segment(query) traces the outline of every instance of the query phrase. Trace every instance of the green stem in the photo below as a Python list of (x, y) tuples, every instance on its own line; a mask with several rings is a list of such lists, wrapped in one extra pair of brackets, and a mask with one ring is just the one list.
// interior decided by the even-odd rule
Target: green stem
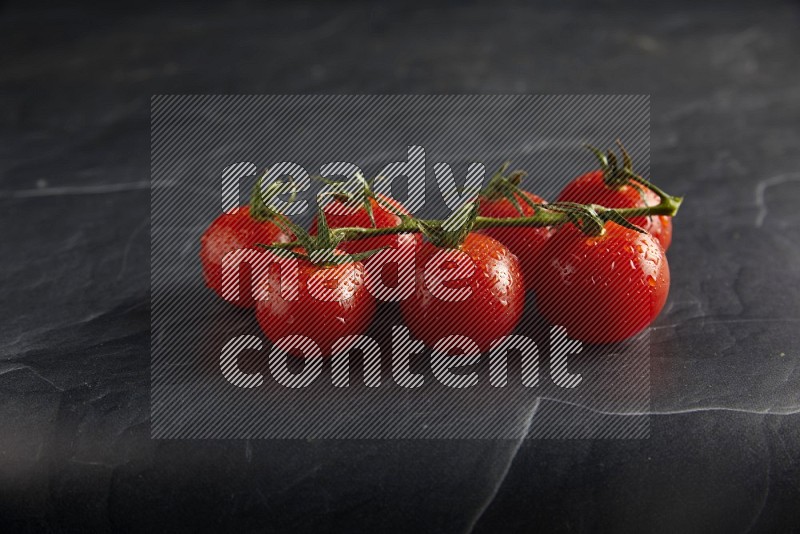
[[(664, 215), (675, 215), (682, 202), (683, 198), (681, 197), (675, 197), (668, 194), (660, 188), (637, 174), (632, 172), (628, 175), (629, 178), (638, 183), (645, 186), (655, 193), (660, 198), (660, 202), (659, 206), (663, 205), (671, 208), (676, 213), (667, 213)], [(653, 212), (654, 215), (660, 215), (660, 213)]]
[[(564, 212), (551, 209), (545, 204), (535, 204), (536, 212), (533, 216), (509, 218), (476, 217), (472, 230), (500, 227), (541, 227), (560, 226), (570, 221), (568, 214)], [(676, 215), (682, 201), (681, 197), (673, 197), (654, 187), (650, 183), (645, 183), (659, 195), (661, 201), (658, 205), (649, 207), (612, 209), (597, 205), (589, 206), (601, 217), (610, 211), (614, 211), (626, 219), (655, 215), (661, 215), (672, 216)], [(406, 216), (399, 226), (379, 228), (343, 227), (330, 229), (335, 238), (341, 237), (341, 241), (351, 241), (380, 236), (405, 233), (416, 233), (420, 232), (416, 219)], [(300, 245), (296, 242), (272, 245), (272, 248), (292, 249)], [(431, 225), (440, 225), (445, 221), (439, 220), (424, 220)]]

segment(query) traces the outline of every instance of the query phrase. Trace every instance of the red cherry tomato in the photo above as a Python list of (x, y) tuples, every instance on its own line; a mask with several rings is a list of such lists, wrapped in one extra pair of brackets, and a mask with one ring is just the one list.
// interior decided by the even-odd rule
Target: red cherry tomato
[[(558, 198), (559, 202), (572, 202), (584, 204), (597, 204), (612, 208), (635, 208), (658, 205), (660, 199), (652, 190), (641, 184), (631, 184), (614, 187), (606, 184), (603, 170), (597, 170), (585, 174), (576, 178), (563, 189)], [(671, 217), (660, 215), (632, 218), (631, 222), (647, 231), (657, 239), (665, 251), (669, 248), (672, 237), (672, 226)]]
[(660, 312), (664, 305), (669, 291), (670, 275), (667, 260), (662, 247), (650, 234), (642, 233), (608, 222), (603, 235), (595, 237), (585, 236), (571, 224), (561, 227), (551, 239), (537, 262), (534, 288), (538, 310), (551, 324), (565, 327), (570, 338), (589, 343), (608, 343), (627, 339), (648, 326)]
[[(459, 335), (471, 338), (483, 352), (488, 351), (492, 342), (511, 333), (518, 323), (523, 310), (525, 296), (524, 283), (517, 258), (502, 244), (488, 236), (471, 232), (458, 250), (464, 255), (449, 249), (438, 248), (427, 242), (423, 244), (417, 259), (417, 280), (415, 294), (401, 304), (403, 318), (414, 336), (432, 347), (440, 338), (452, 335)], [(461, 261), (467, 259), (474, 266), (471, 275), (467, 272), (448, 281), (449, 277), (463, 271)], [(455, 292), (468, 295), (464, 300), (452, 300)]]
[[(553, 232), (552, 228), (542, 227), (509, 227), (505, 228), (493, 228), (481, 230), (480, 233), (490, 236), (505, 245), (518, 259), (523, 272), (526, 288), (530, 288), (534, 275), (533, 271), (537, 258)], [(515, 218), (535, 215), (535, 209), (519, 197), (524, 194), (531, 203), (540, 204), (545, 202), (542, 198), (529, 192), (521, 191), (519, 193), (515, 193), (521, 209), (522, 214), (508, 198), (503, 197), (493, 200), (484, 196), (480, 196), (479, 211), (480, 216), (496, 218)]]
[(317, 266), (306, 260), (297, 259), (298, 273), (296, 299), (281, 291), (282, 284), (288, 277), (274, 269), (258, 283), (264, 297), (256, 302), (256, 317), (264, 333), (273, 343), (284, 336), (297, 335), (308, 337), (318, 345), (324, 355), (331, 355), (335, 343), (340, 337), (361, 334), (368, 328), (374, 314), (375, 301), (366, 288), (364, 265), (358, 261), (332, 266)]
[[(325, 212), (326, 220), (330, 228), (354, 227), (367, 228), (374, 227), (368, 213), (362, 206), (355, 209), (350, 209), (345, 213), (346, 205), (339, 200), (334, 200), (326, 205)], [(388, 246), (396, 247), (401, 239), (412, 239), (421, 240), (420, 234), (394, 234), (344, 242), (338, 248), (353, 254)], [(387, 203), (404, 216), (410, 213), (397, 201), (379, 194), (381, 203), (370, 197), (369, 201), (375, 222), (374, 228), (387, 228), (401, 225), (401, 218), (383, 205)], [(312, 221), (309, 233), (314, 236), (317, 232), (317, 216)]]
[[(257, 243), (265, 244), (289, 242), (292, 238), (270, 221), (261, 222), (250, 217), (248, 206), (241, 206), (219, 216), (215, 219), (202, 235), (200, 255), (205, 284), (222, 298), (222, 262), (226, 254), (237, 250), (254, 248)], [(254, 303), (251, 290), (252, 280), (249, 269), (243, 268), (241, 272), (239, 298), (231, 303), (244, 307), (252, 307)]]

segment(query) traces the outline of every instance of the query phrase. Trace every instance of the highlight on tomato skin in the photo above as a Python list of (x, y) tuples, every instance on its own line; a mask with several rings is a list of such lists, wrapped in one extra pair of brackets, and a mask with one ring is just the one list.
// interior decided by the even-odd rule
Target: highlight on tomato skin
[(537, 264), (534, 288), (537, 309), (550, 323), (566, 328), (569, 337), (586, 343), (601, 344), (622, 341), (635, 335), (651, 324), (663, 308), (669, 292), (670, 274), (667, 259), (662, 247), (652, 235), (607, 223), (604, 234), (596, 237), (586, 236), (571, 224), (565, 225), (558, 230), (545, 248)]
[[(518, 258), (525, 280), (526, 288), (531, 289), (533, 280), (535, 264), (544, 247), (554, 231), (551, 227), (499, 227), (480, 230), (479, 233), (490, 236), (505, 245)], [(491, 199), (485, 196), (479, 197), (479, 216), (495, 218), (517, 218), (535, 215), (535, 209), (528, 203), (539, 204), (545, 204), (544, 199), (530, 192), (519, 190), (515, 195), (518, 201), (519, 209), (507, 198)], [(526, 198), (520, 198), (523, 194)]]
[[(428, 242), (423, 243), (417, 259), (417, 276), (416, 289), (412, 297), (400, 303), (403, 319), (415, 338), (432, 348), (440, 338), (452, 335), (460, 335), (472, 339), (483, 353), (488, 351), (493, 341), (511, 333), (519, 322), (523, 311), (525, 299), (524, 281), (518, 259), (503, 244), (488, 236), (477, 233), (470, 233), (457, 252), (462, 254), (475, 265), (472, 274), (441, 283), (446, 288), (454, 292), (468, 290), (469, 298), (452, 300), (437, 293), (433, 286), (435, 279), (440, 276), (447, 278), (447, 269), (457, 269), (455, 255), (449, 264), (447, 260), (431, 265), (437, 256), (454, 252), (449, 249), (438, 248)], [(436, 264), (441, 271), (437, 273)]]
[[(223, 299), (222, 282), (222, 267), (223, 259), (228, 253), (244, 249), (257, 249), (256, 244), (288, 243), (294, 238), (283, 231), (271, 221), (258, 221), (250, 216), (249, 206), (240, 206), (218, 216), (209, 226), (201, 236), (200, 260), (205, 284), (215, 292), (219, 297)], [(228, 302), (241, 307), (252, 308), (255, 302), (252, 295), (252, 275), (246, 267), (241, 270), (239, 298)]]
[[(559, 195), (557, 201), (562, 202), (572, 202), (582, 204), (597, 204), (611, 208), (638, 208), (658, 205), (660, 200), (657, 194), (643, 184), (633, 183), (618, 185), (607, 185), (604, 170), (595, 170), (577, 177), (564, 188)], [(631, 222), (645, 230), (657, 239), (666, 252), (669, 248), (672, 238), (672, 218), (663, 214), (632, 218)]]
[[(366, 272), (362, 262), (351, 262), (329, 266), (318, 266), (308, 261), (298, 259), (297, 293), (290, 299), (281, 291), (281, 272), (274, 270), (257, 282), (260, 297), (256, 304), (256, 318), (263, 332), (274, 343), (285, 336), (303, 336), (315, 342), (324, 356), (330, 356), (338, 339), (347, 336), (363, 334), (373, 319), (376, 304), (366, 285)], [(339, 351), (347, 347), (337, 347)], [(296, 356), (303, 355), (291, 353)]]

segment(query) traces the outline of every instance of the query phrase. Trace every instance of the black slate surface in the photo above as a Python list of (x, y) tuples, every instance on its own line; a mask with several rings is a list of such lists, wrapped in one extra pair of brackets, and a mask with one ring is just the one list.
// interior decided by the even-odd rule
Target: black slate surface
[[(535, 531), (775, 532), (800, 529), (799, 277), (800, 122), (800, 6), (795, 2), (645, 5), (616, 3), (530, 6), (499, 2), (490, 6), (392, 7), (350, 3), (324, 5), (202, 5), (193, 9), (155, 4), (72, 8), (9, 2), (0, 10), (0, 274), (0, 529), (11, 532), (33, 530), (496, 532)], [(673, 282), (668, 306), (653, 326), (651, 438), (642, 440), (414, 441), (156, 441), (149, 438), (149, 103), (151, 95), (170, 93), (627, 93), (652, 95), (651, 172), (658, 184), (688, 198), (677, 221), (670, 256)]]

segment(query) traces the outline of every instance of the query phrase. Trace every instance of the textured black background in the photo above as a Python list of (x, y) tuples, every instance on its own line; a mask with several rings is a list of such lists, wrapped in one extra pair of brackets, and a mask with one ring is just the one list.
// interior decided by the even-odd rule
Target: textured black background
[[(357, 3), (272, 5), (202, 4), (194, 9), (153, 3), (108, 7), (73, 7), (7, 1), (0, 10), (0, 440), (0, 530), (11, 532), (28, 530), (477, 532), (560, 531), (768, 532), (800, 529), (800, 374), (798, 370), (800, 182), (800, 6), (795, 2), (670, 3), (659, 8), (634, 2), (524, 5), (498, 1), (489, 6), (391, 7)], [(651, 439), (631, 441), (229, 441), (207, 442), (154, 441), (149, 439), (149, 103), (151, 94), (176, 93), (644, 93), (652, 95), (651, 176), (671, 192), (687, 196), (670, 253), (673, 283), (669, 304), (653, 329)]]

